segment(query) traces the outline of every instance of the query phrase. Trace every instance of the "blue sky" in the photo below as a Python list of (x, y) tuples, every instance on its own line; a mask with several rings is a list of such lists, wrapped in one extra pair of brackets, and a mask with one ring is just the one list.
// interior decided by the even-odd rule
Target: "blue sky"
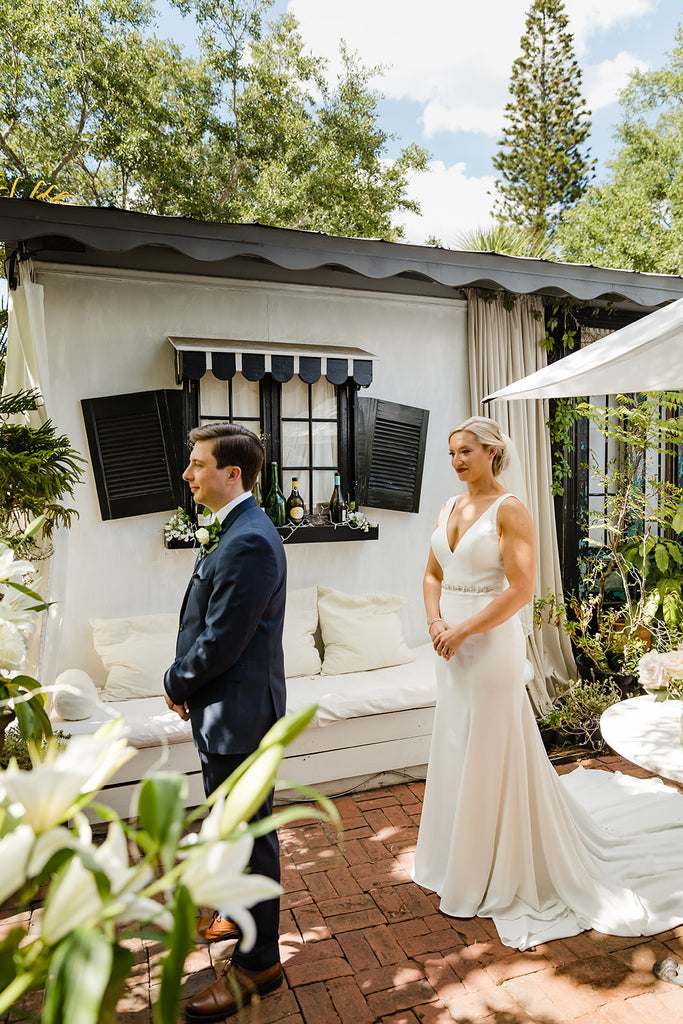
[[(421, 243), (429, 236), (437, 236), (445, 245), (454, 244), (459, 233), (489, 222), (494, 190), (492, 159), (501, 130), (512, 62), (518, 55), (529, 0), (407, 0), (276, 0), (272, 10), (275, 15), (289, 8), (297, 17), (307, 47), (327, 59), (330, 78), (336, 78), (340, 38), (369, 65), (383, 64), (387, 71), (374, 85), (386, 95), (380, 106), (383, 129), (401, 138), (388, 146), (387, 157), (394, 158), (403, 146), (415, 140), (431, 154), (430, 172), (418, 175), (411, 181), (411, 193), (422, 205), (422, 216), (409, 214), (402, 217), (407, 241)], [(598, 159), (597, 178), (602, 176), (613, 148), (613, 127), (619, 118), (618, 93), (634, 68), (660, 68), (673, 44), (675, 28), (683, 19), (682, 6), (673, 0), (564, 0), (583, 77), (583, 90), (592, 113), (591, 153)], [(159, 34), (171, 38), (193, 52), (193, 34), (190, 19), (183, 19), (166, 0), (157, 0)]]

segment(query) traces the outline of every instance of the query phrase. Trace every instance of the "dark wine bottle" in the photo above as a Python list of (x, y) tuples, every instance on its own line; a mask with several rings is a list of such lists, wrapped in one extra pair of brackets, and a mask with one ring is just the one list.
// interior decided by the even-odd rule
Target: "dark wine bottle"
[(305, 511), (305, 503), (298, 490), (298, 477), (292, 477), (292, 489), (286, 503), (286, 514), (287, 522), (298, 524), (302, 522)]
[(347, 507), (343, 497), (340, 482), (340, 474), (335, 472), (334, 483), (334, 488), (329, 505), (330, 516), (331, 522), (337, 524), (346, 522), (347, 516)]
[(285, 499), (279, 484), (278, 467), (276, 462), (271, 462), (271, 485), (265, 501), (265, 511), (275, 526), (284, 526), (286, 523), (286, 504)]

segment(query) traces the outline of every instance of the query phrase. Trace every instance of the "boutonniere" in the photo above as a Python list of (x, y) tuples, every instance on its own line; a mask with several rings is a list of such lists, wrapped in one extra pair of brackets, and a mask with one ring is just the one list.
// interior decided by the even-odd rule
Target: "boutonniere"
[(195, 531), (195, 539), (201, 546), (201, 556), (202, 558), (207, 554), (211, 552), (217, 547), (221, 533), (222, 525), (218, 520), (214, 520), (208, 527), (201, 527)]

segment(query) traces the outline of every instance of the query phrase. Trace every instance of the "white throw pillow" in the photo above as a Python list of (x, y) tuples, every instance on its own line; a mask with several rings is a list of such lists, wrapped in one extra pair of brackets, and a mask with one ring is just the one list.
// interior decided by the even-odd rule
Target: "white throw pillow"
[(402, 597), (385, 593), (349, 595), (342, 592), (319, 587), (318, 610), (324, 647), (322, 674), (334, 675), (388, 667), (415, 661), (415, 655), (404, 642), (399, 610), (407, 601)]
[(64, 721), (77, 721), (89, 718), (99, 702), (98, 691), (90, 676), (85, 671), (78, 669), (68, 669), (59, 674), (55, 681), (52, 699), (52, 708)]
[(100, 619), (89, 620), (93, 630), (93, 644), (108, 674), (101, 698), (105, 701), (126, 700), (163, 694), (163, 677), (166, 670), (174, 661), (178, 618), (173, 612), (104, 620)]
[(283, 639), (285, 674), (287, 678), (319, 674), (321, 669), (321, 659), (315, 644), (314, 635), (318, 626), (317, 587), (312, 587), (292, 591), (287, 594)]

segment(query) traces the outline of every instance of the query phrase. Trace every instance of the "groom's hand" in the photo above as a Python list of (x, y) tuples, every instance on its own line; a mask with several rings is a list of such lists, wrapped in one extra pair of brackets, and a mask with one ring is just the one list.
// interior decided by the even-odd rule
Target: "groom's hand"
[(167, 694), (164, 695), (168, 708), (176, 712), (183, 721), (186, 721), (190, 719), (189, 711), (186, 704), (178, 705), (171, 700)]

